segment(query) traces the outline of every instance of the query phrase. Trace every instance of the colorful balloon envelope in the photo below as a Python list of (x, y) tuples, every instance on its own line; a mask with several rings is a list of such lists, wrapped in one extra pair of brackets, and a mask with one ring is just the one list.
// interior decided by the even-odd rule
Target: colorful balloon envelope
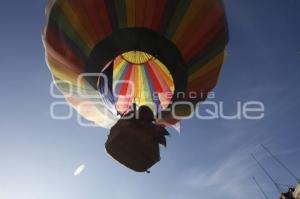
[(227, 23), (223, 3), (219, 0), (50, 0), (46, 9), (47, 21), (44, 31), (43, 36), (47, 62), (55, 83), (64, 95), (66, 100), (86, 119), (106, 128), (113, 126), (119, 118), (119, 114), (127, 113), (134, 102), (139, 106), (148, 105), (157, 115), (161, 115), (156, 121), (167, 126), (177, 123), (178, 119), (172, 112), (183, 117), (191, 113), (191, 108), (180, 102), (190, 102), (194, 104), (205, 100), (207, 95), (216, 85), (223, 61), (228, 41)]

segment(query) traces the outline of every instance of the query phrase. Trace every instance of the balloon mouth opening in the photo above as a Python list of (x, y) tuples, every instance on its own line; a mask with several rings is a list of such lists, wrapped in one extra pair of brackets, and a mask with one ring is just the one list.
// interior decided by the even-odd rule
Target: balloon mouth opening
[(101, 97), (101, 101), (111, 113), (123, 113), (127, 111), (130, 105), (134, 103), (138, 106), (146, 105), (152, 109), (154, 113), (158, 113), (172, 109), (172, 104), (182, 99), (187, 88), (188, 80), (188, 68), (181, 52), (173, 42), (164, 37), (159, 33), (151, 29), (134, 27), (129, 27), (116, 30), (106, 38), (95, 45), (88, 58), (86, 66), (85, 72), (93, 74), (101, 74), (94, 77), (86, 77), (87, 81), (96, 89), (98, 90)]

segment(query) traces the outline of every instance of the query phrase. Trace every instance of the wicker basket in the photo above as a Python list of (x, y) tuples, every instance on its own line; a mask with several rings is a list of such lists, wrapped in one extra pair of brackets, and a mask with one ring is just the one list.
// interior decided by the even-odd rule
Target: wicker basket
[(140, 172), (145, 172), (155, 164), (160, 161), (160, 156), (159, 145), (154, 139), (153, 132), (153, 128), (146, 128), (142, 125), (135, 121), (129, 120), (120, 120), (111, 130), (107, 141), (105, 145), (106, 151), (110, 155), (116, 160), (127, 167), (135, 171)]

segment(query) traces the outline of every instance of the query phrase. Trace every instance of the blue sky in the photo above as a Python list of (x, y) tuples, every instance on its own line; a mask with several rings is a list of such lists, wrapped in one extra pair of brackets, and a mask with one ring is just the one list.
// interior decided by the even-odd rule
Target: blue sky
[[(78, 125), (75, 117), (65, 121), (52, 120), (49, 113), (50, 104), (55, 100), (48, 94), (51, 77), (44, 60), (44, 52), (41, 40), (41, 34), (44, 23), (44, 1), (27, 0), (23, 1), (11, 0), (0, 3), (0, 71), (1, 109), (0, 132), (0, 198), (7, 199), (123, 199), (192, 199), (208, 197), (214, 199), (242, 199), (263, 198), (252, 181), (250, 176), (254, 175), (271, 198), (277, 198), (276, 189), (250, 157), (254, 152), (278, 182), (285, 184), (295, 183), (281, 168), (260, 149), (259, 144), (264, 143), (300, 177), (299, 144), (300, 82), (300, 0), (224, 0), (230, 29), (230, 42), (228, 48), (228, 56), (221, 75), (219, 83), (215, 90), (216, 96), (215, 101), (224, 101), (226, 113), (234, 113), (237, 101), (262, 101), (265, 106), (265, 117), (259, 121), (244, 120), (220, 120), (204, 121), (193, 119), (182, 122), (182, 131), (180, 135), (173, 132), (168, 141), (168, 149), (162, 149), (162, 161), (153, 168), (151, 175), (135, 173), (119, 165), (105, 154), (103, 145), (107, 137), (107, 130), (99, 128), (85, 128)], [(83, 162), (87, 169), (78, 177), (73, 177), (73, 171)]]

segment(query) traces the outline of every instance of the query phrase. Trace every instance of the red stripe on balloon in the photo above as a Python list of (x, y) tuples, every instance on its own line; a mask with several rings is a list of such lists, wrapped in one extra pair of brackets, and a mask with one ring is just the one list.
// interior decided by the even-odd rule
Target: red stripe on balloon
[(143, 26), (147, 28), (152, 29), (152, 24), (153, 16), (155, 15), (156, 11), (155, 12), (156, 4), (160, 3), (156, 0), (149, 1), (149, 0), (146, 3), (146, 7), (145, 11), (144, 18)]
[(97, 38), (99, 41), (103, 39), (107, 36), (112, 32), (112, 30), (110, 22), (104, 1), (105, 0), (90, 0), (86, 1), (81, 1), (82, 4), (85, 10), (85, 13), (88, 17), (90, 21), (87, 23), (90, 23), (93, 27), (97, 35)]
[(156, 4), (155, 13), (152, 19), (152, 23), (151, 28), (154, 30), (159, 31), (161, 25), (163, 14), (163, 13), (166, 8), (165, 8), (167, 4), (167, 0), (156, 0)]
[(81, 1), (81, 4), (84, 10), (84, 14), (86, 14), (88, 19), (90, 20), (85, 23), (90, 23), (93, 28), (93, 30), (95, 33), (98, 40), (103, 39), (105, 35), (105, 31), (103, 27), (101, 25), (101, 20), (100, 22), (101, 17), (99, 11), (97, 11), (97, 9), (96, 5), (94, 1), (88, 0), (90, 1)]
[[(106, 36), (112, 33), (112, 25), (109, 17), (107, 8), (104, 0), (94, 0), (95, 6), (95, 7), (99, 9), (97, 11), (99, 15), (99, 18), (104, 29), (106, 34)], [(97, 25), (96, 23), (95, 25)]]
[(151, 66), (147, 63), (146, 65), (151, 78), (153, 84), (156, 91), (160, 93), (163, 92), (163, 88), (161, 86), (157, 76), (155, 74)]
[(49, 24), (45, 38), (47, 52), (52, 55), (52, 57), (58, 60), (70, 69), (74, 71), (81, 72), (82, 72), (84, 66), (83, 61), (78, 58), (78, 57), (71, 49), (58, 35), (53, 26)]
[[(127, 72), (123, 80), (121, 81), (130, 81), (131, 79), (131, 74), (133, 70), (132, 71), (133, 67), (132, 64), (128, 64), (127, 67), (129, 67)], [(128, 83), (122, 83), (121, 85), (120, 94), (118, 95), (127, 95), (128, 85)]]

